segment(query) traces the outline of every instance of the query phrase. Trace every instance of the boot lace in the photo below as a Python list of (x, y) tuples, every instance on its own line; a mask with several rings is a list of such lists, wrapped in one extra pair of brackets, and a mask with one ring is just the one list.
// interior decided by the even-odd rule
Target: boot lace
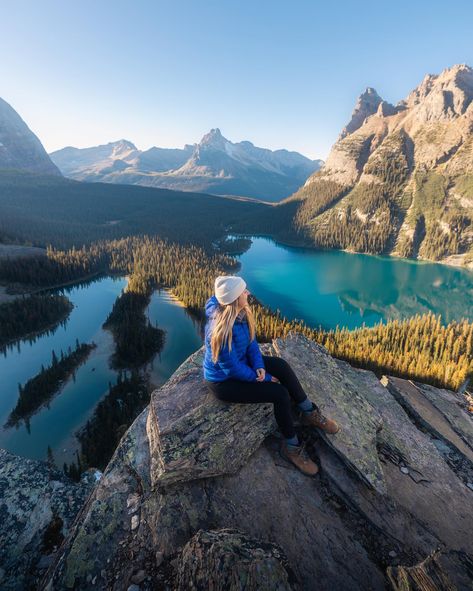
[(327, 422), (327, 418), (321, 413), (319, 409), (314, 409), (314, 413), (317, 421), (322, 425), (325, 425)]
[(303, 458), (304, 460), (308, 460), (309, 458), (306, 449), (306, 442), (304, 441), (299, 447), (297, 450), (297, 454)]

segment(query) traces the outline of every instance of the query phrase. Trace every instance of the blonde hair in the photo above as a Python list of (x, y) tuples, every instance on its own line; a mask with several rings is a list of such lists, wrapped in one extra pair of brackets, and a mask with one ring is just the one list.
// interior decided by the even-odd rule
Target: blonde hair
[[(230, 304), (224, 305), (219, 304), (212, 321), (211, 330), (211, 337), (210, 341), (211, 345), (212, 359), (213, 363), (217, 362), (220, 350), (228, 340), (228, 347), (230, 352), (232, 348), (232, 332), (234, 323), (239, 313), (237, 304), (238, 298)], [(256, 332), (254, 315), (248, 303), (241, 309), (245, 311), (250, 333), (250, 340), (253, 340)]]

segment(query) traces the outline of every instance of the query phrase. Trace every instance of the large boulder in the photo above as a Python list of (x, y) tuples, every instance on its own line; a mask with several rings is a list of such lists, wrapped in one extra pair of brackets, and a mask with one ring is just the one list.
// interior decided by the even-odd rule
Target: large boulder
[(210, 393), (202, 380), (203, 350), (199, 350), (186, 361), (186, 370), (181, 366), (162, 388), (153, 393), (150, 404), (147, 426), (151, 457), (151, 476), (153, 485), (165, 485), (235, 472), (242, 467), (267, 436), (276, 427), (271, 404), (250, 405), (225, 403), (218, 400)]
[(178, 565), (176, 591), (206, 591), (210, 588), (214, 591), (226, 591), (230, 589), (241, 591), (258, 591), (265, 589), (276, 591), (290, 591), (290, 569), (284, 563), (284, 558), (280, 549), (273, 544), (257, 541), (235, 530), (224, 529), (210, 532), (199, 531), (184, 547)]
[[(438, 589), (467, 589), (472, 560), (473, 494), (464, 479), (463, 465), (456, 469), (449, 455), (438, 443), (438, 438), (414, 419), (391, 391), (373, 374), (332, 358), (323, 347), (294, 332), (261, 347), (263, 354), (280, 355), (292, 365), (308, 395), (341, 424), (342, 431), (331, 438), (311, 429), (297, 427), (310, 455), (322, 466), (318, 477), (308, 478), (279, 456), (279, 436), (268, 405), (225, 405), (212, 399), (203, 386), (201, 368), (203, 348), (190, 357), (153, 396), (152, 401), (128, 430), (42, 584), (49, 590), (106, 588), (118, 591), (137, 585), (141, 589), (203, 588), (207, 571), (209, 588), (242, 589), (242, 576), (261, 589), (288, 588), (326, 591), (398, 588), (412, 568), (441, 548), (433, 579), (445, 581)], [(466, 441), (473, 430), (469, 415), (462, 416), (461, 425)], [(253, 556), (261, 558), (259, 575), (251, 569)], [(217, 564), (224, 569), (216, 575)]]

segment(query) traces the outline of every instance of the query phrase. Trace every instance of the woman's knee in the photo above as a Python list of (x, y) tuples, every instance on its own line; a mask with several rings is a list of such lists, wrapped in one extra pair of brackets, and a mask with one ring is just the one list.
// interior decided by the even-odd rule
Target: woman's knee
[(278, 358), (278, 361), (281, 367), (285, 369), (292, 369), (290, 365), (286, 360), (282, 358)]
[(265, 366), (279, 367), (284, 368), (291, 367), (287, 361), (281, 357), (277, 357), (274, 355), (263, 355), (263, 359)]
[(268, 357), (265, 361), (265, 367), (269, 373), (274, 372), (272, 373), (277, 377), (286, 375), (292, 372), (292, 369), (290, 365), (285, 359), (278, 357)]
[(275, 403), (281, 403), (283, 404), (287, 402), (288, 404), (290, 401), (290, 395), (288, 389), (283, 385), (279, 383), (274, 383), (274, 395)]

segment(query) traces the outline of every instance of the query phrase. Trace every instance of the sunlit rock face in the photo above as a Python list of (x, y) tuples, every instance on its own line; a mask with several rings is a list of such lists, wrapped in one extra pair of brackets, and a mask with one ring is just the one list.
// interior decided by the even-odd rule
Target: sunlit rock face
[(437, 75), (428, 75), (405, 99), (394, 105), (382, 100), (373, 88), (368, 88), (358, 99), (350, 121), (342, 131), (321, 170), (310, 176), (303, 187), (291, 198), (301, 202), (296, 218), (300, 227), (314, 245), (360, 252), (391, 254), (404, 257), (435, 260), (459, 265), (473, 262), (473, 69), (466, 65), (457, 65)]

